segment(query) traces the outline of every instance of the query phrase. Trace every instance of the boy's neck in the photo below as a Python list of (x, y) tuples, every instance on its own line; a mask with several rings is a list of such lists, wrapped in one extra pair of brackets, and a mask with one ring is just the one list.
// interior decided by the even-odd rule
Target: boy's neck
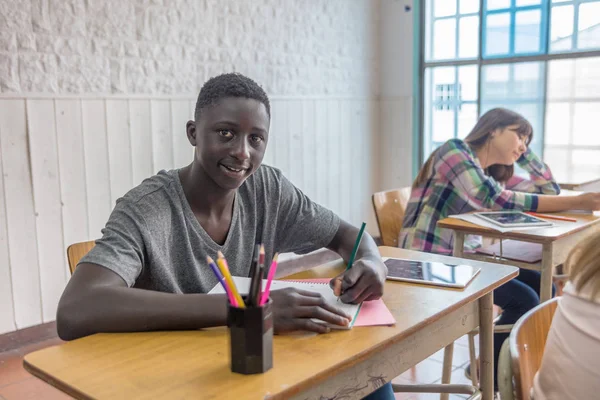
[(212, 217), (219, 217), (232, 212), (232, 206), (235, 198), (236, 190), (228, 190), (220, 187), (205, 173), (203, 169), (195, 164), (192, 164), (179, 171), (179, 177), (187, 200), (191, 208), (194, 213)]

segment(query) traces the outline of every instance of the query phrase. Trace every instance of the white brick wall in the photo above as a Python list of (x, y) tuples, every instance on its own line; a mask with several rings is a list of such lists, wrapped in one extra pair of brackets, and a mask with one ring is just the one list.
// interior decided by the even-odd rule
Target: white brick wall
[(195, 94), (206, 79), (219, 73), (234, 70), (249, 75), (260, 83), (272, 95), (294, 96), (299, 95), (373, 96), (379, 93), (379, 36), (380, 0), (0, 0), (0, 93), (107, 94)]

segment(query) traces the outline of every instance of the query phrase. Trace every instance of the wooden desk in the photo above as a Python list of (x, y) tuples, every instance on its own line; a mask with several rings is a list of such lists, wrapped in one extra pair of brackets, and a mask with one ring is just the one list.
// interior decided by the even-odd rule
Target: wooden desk
[(571, 182), (566, 182), (558, 184), (562, 189), (578, 191), (587, 192), (600, 192), (600, 177), (595, 179), (589, 180), (578, 180), (576, 179)]
[[(477, 225), (455, 218), (446, 218), (438, 222), (438, 226), (453, 230), (455, 234), (453, 256), (502, 264), (515, 265), (522, 268), (541, 271), (541, 283), (540, 296), (542, 302), (551, 298), (553, 268), (565, 262), (569, 253), (575, 245), (593, 233), (600, 231), (600, 216), (594, 214), (556, 213), (556, 215), (566, 216), (577, 219), (577, 222), (571, 222), (552, 220), (554, 227), (526, 231), (501, 233), (492, 229)], [(472, 234), (495, 238), (517, 240), (542, 244), (542, 261), (537, 263), (528, 263), (504, 259), (477, 253), (464, 253), (464, 239), (467, 234)]]
[[(371, 392), (383, 382), (387, 382), (481, 324), (482, 398), (491, 400), (493, 387), (492, 316), (492, 290), (518, 275), (518, 268), (471, 261), (483, 269), (465, 290), (447, 289), (395, 282), (386, 282), (384, 300), (398, 322), (394, 327), (357, 327), (348, 331), (338, 331), (323, 335), (301, 334), (276, 336), (274, 340), (274, 368), (264, 374), (248, 376), (231, 373), (229, 367), (227, 329), (221, 328), (193, 331), (181, 331), (116, 334), (98, 334), (25, 355), (24, 366), (32, 374), (75, 397), (82, 399), (152, 399), (156, 398), (267, 399), (332, 399), (345, 393), (344, 399), (359, 399)], [(460, 263), (454, 258), (386, 247), (381, 247), (381, 255)], [(292, 277), (332, 277), (344, 267), (339, 260), (307, 272)]]

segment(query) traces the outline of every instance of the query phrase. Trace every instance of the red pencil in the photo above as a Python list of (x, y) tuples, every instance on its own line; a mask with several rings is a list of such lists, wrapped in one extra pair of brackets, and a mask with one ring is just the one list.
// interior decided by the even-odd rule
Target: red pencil
[(577, 219), (573, 218), (555, 215), (541, 214), (533, 212), (526, 212), (526, 214), (537, 217), (546, 219), (550, 219), (563, 221), (572, 222), (577, 222)]

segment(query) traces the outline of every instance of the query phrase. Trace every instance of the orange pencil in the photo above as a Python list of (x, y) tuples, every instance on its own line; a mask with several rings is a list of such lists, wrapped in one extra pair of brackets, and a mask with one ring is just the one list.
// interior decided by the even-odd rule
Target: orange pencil
[(526, 214), (537, 217), (546, 219), (550, 219), (563, 221), (572, 222), (576, 222), (578, 221), (574, 218), (567, 217), (561, 216), (557, 216), (553, 215), (543, 214), (532, 212), (526, 212)]

